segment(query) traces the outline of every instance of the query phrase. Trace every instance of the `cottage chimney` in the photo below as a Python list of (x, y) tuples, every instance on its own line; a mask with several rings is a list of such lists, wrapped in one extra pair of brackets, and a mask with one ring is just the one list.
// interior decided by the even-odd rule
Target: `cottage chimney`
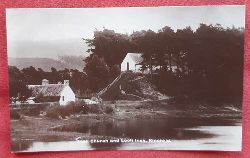
[(64, 85), (69, 85), (69, 80), (64, 80)]
[(42, 85), (48, 85), (49, 84), (49, 80), (45, 79), (42, 80)]

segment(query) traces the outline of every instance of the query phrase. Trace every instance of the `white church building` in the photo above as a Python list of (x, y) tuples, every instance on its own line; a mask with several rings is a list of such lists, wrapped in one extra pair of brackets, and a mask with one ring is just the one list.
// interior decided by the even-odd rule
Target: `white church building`
[[(144, 74), (150, 73), (150, 69), (148, 68), (142, 71), (141, 69), (142, 65), (143, 58), (142, 57), (142, 53), (127, 53), (127, 54), (123, 60), (120, 66), (121, 70), (121, 72), (130, 71), (135, 72), (139, 72), (146, 73)], [(177, 67), (174, 63), (171, 67), (173, 72), (176, 72), (177, 71)], [(160, 69), (160, 66), (153, 66), (152, 69), (153, 71), (157, 71), (155, 70)]]
[(120, 66), (121, 67), (121, 71), (123, 72), (126, 71), (141, 72), (141, 62), (143, 61), (142, 54), (140, 53), (127, 53), (127, 54), (123, 60)]
[(63, 106), (68, 104), (70, 102), (75, 102), (76, 98), (74, 93), (70, 87), (69, 84), (69, 80), (64, 80), (64, 83), (53, 84), (49, 84), (49, 82), (47, 79), (43, 79), (41, 85), (28, 85), (28, 87), (31, 91), (32, 95), (28, 100), (33, 100), (34, 103), (41, 102), (59, 102), (59, 104)]

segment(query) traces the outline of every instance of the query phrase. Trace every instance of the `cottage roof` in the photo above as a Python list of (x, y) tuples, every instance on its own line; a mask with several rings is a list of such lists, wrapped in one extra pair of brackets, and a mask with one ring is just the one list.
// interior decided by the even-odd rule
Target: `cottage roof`
[(137, 64), (139, 64), (143, 61), (142, 54), (140, 53), (127, 53), (127, 56), (130, 56), (133, 61)]
[(61, 84), (48, 84), (46, 85), (28, 85), (28, 87), (32, 92), (32, 97), (36, 97), (40, 95), (45, 96), (60, 96), (61, 93), (66, 86), (67, 85)]

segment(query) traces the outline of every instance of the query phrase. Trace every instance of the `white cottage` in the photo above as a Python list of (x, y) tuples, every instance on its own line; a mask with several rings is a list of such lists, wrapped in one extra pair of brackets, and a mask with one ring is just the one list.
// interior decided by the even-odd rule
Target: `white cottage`
[(34, 102), (59, 102), (60, 105), (68, 105), (66, 104), (73, 101), (74, 103), (75, 101), (75, 95), (69, 85), (69, 80), (64, 80), (64, 83), (53, 84), (49, 84), (49, 82), (47, 79), (43, 79), (42, 81), (42, 85), (28, 85), (28, 87), (32, 92), (32, 96), (29, 98), (33, 98)]
[(140, 53), (127, 53), (126, 57), (123, 60), (120, 67), (121, 67), (121, 71), (126, 71), (141, 72), (141, 62), (143, 61), (142, 54)]

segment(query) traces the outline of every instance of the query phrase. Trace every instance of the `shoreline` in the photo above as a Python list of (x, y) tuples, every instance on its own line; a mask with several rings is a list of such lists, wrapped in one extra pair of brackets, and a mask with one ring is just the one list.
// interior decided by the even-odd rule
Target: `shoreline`
[[(115, 129), (119, 130), (125, 127), (127, 123), (132, 124), (133, 126), (133, 121), (138, 122), (144, 121), (142, 122), (166, 121), (170, 123), (177, 120), (182, 121), (179, 123), (185, 123), (181, 126), (184, 130), (186, 126), (189, 128), (196, 127), (200, 124), (206, 126), (211, 125), (220, 126), (237, 125), (237, 123), (241, 121), (241, 111), (236, 112), (225, 107), (210, 107), (206, 109), (198, 106), (186, 106), (184, 110), (176, 106), (166, 103), (166, 101), (149, 102), (137, 101), (129, 102), (131, 101), (121, 101), (113, 104), (107, 103), (103, 103), (114, 107), (114, 112), (111, 114), (76, 114), (64, 119), (52, 119), (42, 116), (34, 117), (26, 116), (19, 120), (11, 120), (11, 131), (12, 149), (15, 150), (18, 146), (19, 142), (27, 142), (27, 144), (32, 144), (32, 142), (51, 142), (72, 141), (76, 141), (77, 137), (79, 140), (102, 139), (130, 139), (126, 136), (119, 137), (110, 135), (111, 136), (100, 135), (94, 132), (95, 130), (91, 132), (89, 130), (95, 126), (95, 128), (102, 127), (105, 123), (105, 129), (107, 124), (108, 126), (112, 125)], [(186, 136), (182, 139), (189, 139), (196, 135), (185, 130), (183, 131)], [(211, 135), (205, 133), (200, 136), (204, 137), (211, 137)], [(184, 122), (192, 119), (192, 124)], [(205, 120), (205, 123), (196, 122), (200, 120)], [(177, 133), (181, 131), (175, 128)]]

